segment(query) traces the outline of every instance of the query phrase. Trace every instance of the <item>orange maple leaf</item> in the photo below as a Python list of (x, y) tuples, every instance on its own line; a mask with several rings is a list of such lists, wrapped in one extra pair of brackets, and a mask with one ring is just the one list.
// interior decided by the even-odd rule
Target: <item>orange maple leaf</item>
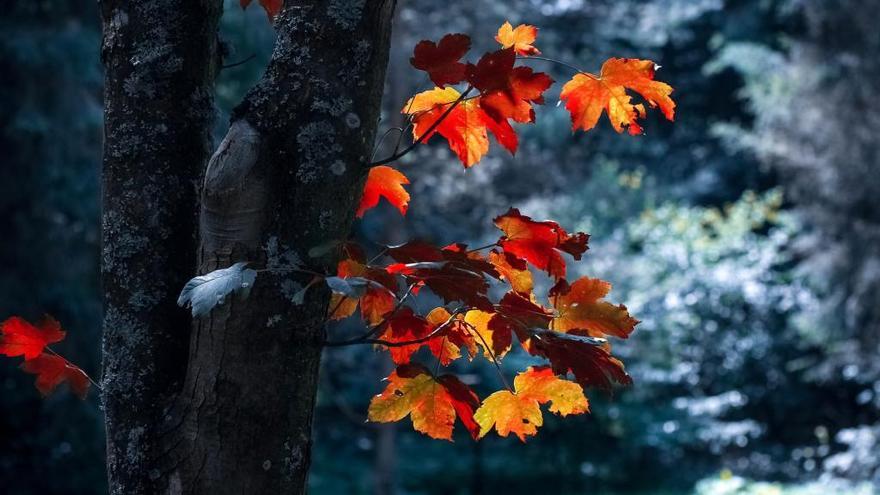
[(452, 375), (435, 377), (422, 366), (414, 365), (405, 365), (400, 367), (387, 378), (388, 384), (385, 390), (371, 400), (368, 411), (368, 420), (375, 422), (396, 422), (410, 415), (414, 429), (433, 438), (451, 440), (455, 419), (459, 418), (475, 439), (478, 427), (473, 417), (473, 411), (479, 404), (479, 399), (469, 388)]
[(534, 286), (533, 278), (524, 260), (508, 253), (492, 250), (488, 255), (488, 260), (494, 265), (500, 276), (508, 282), (513, 290), (518, 293), (528, 295), (532, 293)]
[(564, 280), (560, 280), (549, 292), (550, 299), (557, 311), (557, 315), (553, 322), (553, 329), (564, 332), (575, 330), (582, 330), (591, 336), (600, 338), (609, 335), (626, 338), (632, 333), (639, 321), (629, 315), (627, 308), (623, 305), (615, 305), (603, 300), (612, 287), (610, 283), (602, 280), (583, 276), (570, 285)]
[(509, 22), (505, 22), (498, 30), (495, 40), (501, 44), (503, 48), (508, 48), (513, 47), (517, 54), (525, 56), (538, 55), (542, 52), (532, 45), (535, 41), (538, 33), (538, 28), (534, 26), (525, 24), (521, 24), (514, 28)]
[[(480, 106), (479, 98), (467, 99), (460, 102), (444, 117), (449, 107), (462, 96), (457, 90), (448, 87), (444, 89), (436, 88), (418, 94), (411, 98), (403, 108), (402, 113), (410, 115), (413, 121), (413, 138), (427, 140), (437, 133), (444, 137), (452, 150), (459, 158), (466, 169), (478, 162), (489, 150), (488, 132), (492, 132), (498, 142), (512, 153), (516, 151), (518, 144), (518, 138), (514, 130), (506, 120), (497, 121), (489, 117)], [(442, 118), (438, 125), (434, 124)]]
[(64, 339), (66, 334), (61, 328), (59, 322), (46, 315), (37, 327), (19, 317), (11, 317), (0, 324), (0, 354), (11, 357), (23, 356), (25, 360), (31, 360), (39, 357), (47, 345), (58, 342)]
[(600, 76), (584, 73), (579, 73), (563, 86), (560, 97), (571, 114), (573, 130), (580, 129), (587, 131), (595, 127), (603, 111), (607, 113), (614, 129), (620, 133), (626, 126), (630, 134), (641, 134), (642, 128), (636, 120), (646, 116), (644, 104), (633, 104), (627, 89), (637, 92), (653, 107), (659, 107), (668, 120), (674, 120), (675, 103), (669, 96), (674, 89), (668, 84), (654, 80), (656, 65), (649, 60), (610, 58), (602, 66)]
[(530, 367), (517, 375), (514, 381), (515, 392), (504, 390), (496, 392), (487, 397), (475, 413), (474, 418), (480, 426), (480, 434), (481, 438), (494, 428), (500, 436), (505, 437), (510, 433), (514, 433), (524, 442), (527, 436), (536, 435), (538, 427), (543, 426), (543, 418), (539, 405), (551, 402), (550, 411), (563, 416), (588, 412), (588, 403), (581, 386), (576, 383), (558, 378), (548, 367)]
[(364, 278), (372, 282), (359, 298), (351, 297), (341, 294), (334, 293), (328, 307), (328, 317), (333, 320), (344, 319), (352, 314), (360, 304), (362, 318), (371, 325), (375, 325), (381, 322), (384, 316), (396, 306), (396, 298), (393, 291), (398, 288), (395, 279), (382, 269), (368, 266), (359, 260), (348, 258), (339, 262), (337, 266), (337, 276), (344, 279), (354, 277)]
[(409, 193), (403, 188), (404, 183), (409, 185), (409, 181), (404, 174), (393, 168), (384, 165), (372, 167), (369, 173), (362, 198), (356, 213), (357, 218), (363, 217), (366, 211), (378, 205), (379, 198), (383, 197), (403, 215), (406, 214), (410, 197)]

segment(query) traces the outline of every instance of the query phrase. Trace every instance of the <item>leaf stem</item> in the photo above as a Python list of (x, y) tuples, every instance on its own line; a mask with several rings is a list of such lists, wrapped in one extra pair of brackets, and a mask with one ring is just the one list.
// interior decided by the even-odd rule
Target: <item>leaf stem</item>
[(547, 57), (537, 56), (530, 56), (528, 57), (517, 57), (518, 60), (537, 60), (549, 62), (566, 67), (576, 72), (576, 73), (583, 74), (598, 81), (599, 77), (593, 74), (583, 70), (578, 67), (563, 61)]
[(383, 320), (372, 327), (365, 333), (357, 337), (341, 341), (329, 341), (325, 340), (324, 345), (327, 346), (342, 346), (366, 343), (370, 343), (370, 338), (376, 334), (388, 323), (389, 319), (395, 315), (402, 307), (405, 302), (412, 293), (416, 284), (414, 283), (409, 285), (406, 292), (399, 300), (396, 305)]
[(64, 360), (67, 365), (74, 367), (78, 369), (85, 375), (88, 380), (99, 392), (103, 392), (102, 387), (94, 380), (82, 369), (71, 362), (66, 358), (52, 349), (48, 346), (44, 346), (44, 350), (49, 352), (51, 354)]

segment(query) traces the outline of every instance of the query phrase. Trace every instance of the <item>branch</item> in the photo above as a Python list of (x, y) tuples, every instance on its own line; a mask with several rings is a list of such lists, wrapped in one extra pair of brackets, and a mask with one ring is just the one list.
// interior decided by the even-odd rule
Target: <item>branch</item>
[(360, 336), (350, 339), (334, 342), (325, 340), (324, 345), (327, 346), (342, 346), (359, 344), (364, 343), (368, 343), (371, 337), (376, 334), (388, 323), (389, 319), (395, 315), (402, 307), (405, 302), (412, 293), (416, 284), (414, 283), (408, 286), (407, 290), (393, 309), (382, 321), (372, 327), (365, 333)]
[[(333, 342), (325, 342), (325, 346), (342, 346), (360, 344), (376, 344), (383, 345), (387, 347), (399, 347), (422, 343), (436, 337), (452, 323), (461, 312), (463, 308), (458, 308), (452, 313), (448, 319), (427, 335), (413, 340), (393, 342), (381, 339), (364, 338), (352, 339), (347, 341)], [(387, 322), (387, 320), (377, 325), (377, 327)]]
[(390, 163), (399, 159), (413, 150), (416, 146), (420, 144), (449, 116), (456, 106), (466, 99), (467, 95), (474, 89), (473, 86), (468, 86), (468, 88), (460, 95), (458, 99), (451, 103), (450, 107), (423, 133), (411, 144), (408, 147), (385, 158), (369, 163), (368, 167), (373, 167)]

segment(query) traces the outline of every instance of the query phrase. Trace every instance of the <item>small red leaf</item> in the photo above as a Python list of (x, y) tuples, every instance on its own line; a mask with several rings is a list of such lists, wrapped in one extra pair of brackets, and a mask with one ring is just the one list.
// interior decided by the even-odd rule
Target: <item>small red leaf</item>
[(22, 371), (38, 375), (35, 386), (43, 396), (48, 396), (60, 383), (67, 382), (73, 392), (82, 400), (86, 397), (90, 383), (88, 377), (84, 371), (58, 356), (43, 353), (36, 358), (25, 361), (21, 366)]
[(38, 357), (47, 345), (58, 342), (64, 339), (65, 333), (61, 328), (59, 323), (47, 315), (39, 324), (39, 326), (35, 326), (20, 317), (12, 317), (0, 324), (0, 354), (11, 357), (24, 356), (25, 360), (30, 360)]

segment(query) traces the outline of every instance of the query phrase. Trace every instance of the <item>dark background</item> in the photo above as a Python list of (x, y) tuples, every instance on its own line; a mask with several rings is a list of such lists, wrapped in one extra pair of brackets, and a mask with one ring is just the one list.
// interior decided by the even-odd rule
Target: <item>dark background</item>
[[(327, 350), (318, 408), (311, 484), (313, 494), (585, 493), (700, 494), (868, 494), (880, 489), (880, 154), (880, 29), (880, 2), (845, 0), (499, 0), (444, 2), (402, 1), (396, 20), (382, 129), (399, 124), (399, 108), (420, 86), (423, 76), (407, 64), (414, 43), (452, 31), (472, 34), (477, 55), (494, 46), (493, 33), (505, 19), (540, 26), (538, 46), (546, 54), (596, 71), (607, 56), (650, 58), (663, 65), (657, 77), (674, 85), (678, 108), (674, 125), (652, 115), (641, 138), (614, 134), (605, 119), (594, 132), (571, 134), (567, 112), (554, 106), (559, 93), (551, 93), (534, 126), (520, 128), (523, 146), (514, 160), (496, 146), (483, 162), (465, 173), (441, 142), (420, 149), (401, 165), (412, 181), (413, 203), (405, 220), (385, 206), (368, 214), (357, 228), (360, 239), (388, 243), (413, 237), (480, 244), (496, 235), (489, 220), (513, 204), (532, 216), (554, 218), (568, 228), (592, 233), (591, 250), (578, 270), (614, 282), (613, 301), (626, 303), (643, 322), (630, 340), (616, 345), (636, 383), (610, 397), (590, 392), (593, 414), (561, 420), (550, 416), (540, 434), (527, 443), (491, 436), (477, 445), (462, 435), (453, 443), (433, 441), (413, 432), (407, 420), (391, 427), (364, 423), (367, 404), (389, 368), (370, 348)], [(91, 0), (45, 0), (4, 4), (0, 34), (0, 317), (55, 315), (70, 333), (58, 349), (95, 376), (100, 375), (99, 193), (102, 111), (101, 105), (100, 26)], [(105, 494), (102, 415), (97, 393), (83, 403), (63, 392), (42, 400), (12, 359), (0, 362), (0, 492), (14, 494)], [(250, 62), (223, 71), (218, 84), (218, 130), (225, 126), (226, 114), (260, 73), (272, 48), (273, 32), (259, 8), (243, 12), (230, 0), (222, 24), (232, 63), (256, 55)], [(489, 365), (464, 368), (482, 395), (498, 384)], [(510, 374), (523, 362), (513, 355), (505, 361)], [(559, 82), (571, 75), (546, 66)]]

